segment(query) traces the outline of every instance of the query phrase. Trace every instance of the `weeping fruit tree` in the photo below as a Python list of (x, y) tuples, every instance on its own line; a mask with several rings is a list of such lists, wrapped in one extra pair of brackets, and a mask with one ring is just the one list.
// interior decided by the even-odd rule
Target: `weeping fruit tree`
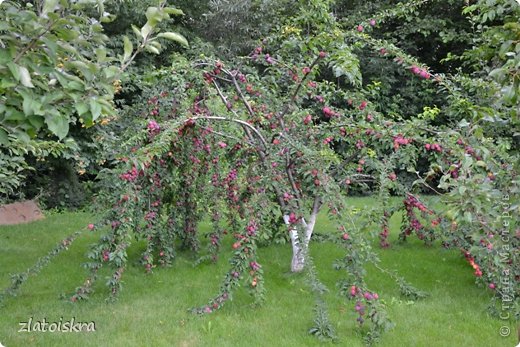
[[(501, 268), (489, 263), (490, 255), (477, 255), (488, 243), (476, 241), (474, 221), (492, 226), (493, 212), (467, 204), (464, 193), (488, 185), (474, 202), (478, 205), (507, 188), (505, 181), (518, 182), (513, 170), (508, 169), (509, 155), (505, 147), (488, 140), (478, 122), (466, 121), (444, 127), (434, 127), (432, 123), (440, 110), (433, 106), (408, 122), (375, 111), (369, 100), (369, 87), (364, 89), (356, 50), (367, 49), (393, 60), (421, 83), (428, 83), (450, 92), (450, 102), (445, 108), (460, 108), (463, 102), (467, 112), (483, 112), (481, 107), (466, 100), (458, 80), (430, 72), (428, 68), (393, 45), (373, 38), (367, 33), (376, 23), (396, 13), (384, 13), (350, 30), (341, 27), (329, 13), (326, 2), (312, 2), (312, 12), (288, 20), (279, 32), (266, 38), (247, 56), (232, 64), (209, 58), (190, 62), (182, 58), (175, 58), (171, 71), (164, 71), (143, 102), (138, 123), (142, 131), (133, 134), (122, 147), (121, 166), (109, 174), (110, 185), (116, 193), (106, 196), (113, 207), (102, 224), (110, 224), (111, 230), (89, 253), (91, 274), (72, 297), (73, 301), (85, 298), (91, 291), (99, 269), (107, 262), (116, 269), (108, 282), (112, 299), (118, 294), (127, 260), (127, 250), (134, 237), (148, 241), (140, 260), (146, 271), (151, 272), (156, 264), (168, 264), (174, 259), (176, 239), (184, 248), (199, 251), (201, 236), (197, 232), (197, 223), (206, 215), (214, 226), (209, 236), (208, 250), (199, 260), (217, 261), (226, 233), (234, 236), (230, 269), (224, 275), (220, 292), (205, 305), (194, 309), (197, 313), (211, 313), (232, 298), (234, 289), (241, 284), (247, 287), (259, 302), (264, 298), (263, 270), (257, 252), (258, 245), (280, 237), (288, 240), (292, 249), (291, 272), (305, 271), (317, 299), (317, 317), (312, 332), (320, 336), (334, 336), (321, 295), (327, 290), (317, 278), (309, 249), (318, 216), (323, 210), (336, 227), (329, 238), (346, 250), (345, 256), (334, 264), (345, 273), (339, 285), (347, 299), (354, 300), (359, 323), (371, 320), (368, 342), (376, 339), (390, 324), (378, 295), (364, 281), (366, 263), (371, 262), (395, 279), (405, 295), (417, 298), (424, 295), (392, 272), (381, 267), (370, 245), (370, 238), (380, 236), (382, 246), (388, 246), (388, 219), (397, 208), (405, 211), (401, 240), (414, 233), (429, 243), (440, 238), (446, 247), (459, 248), (472, 257), (470, 263), (480, 270), (478, 262), (488, 264), (485, 281), (490, 284)], [(380, 200), (378, 208), (360, 212), (348, 205), (345, 199), (353, 188), (364, 184), (373, 188)], [(421, 186), (450, 193), (443, 195), (450, 212), (434, 211), (415, 195)], [(414, 185), (403, 185), (396, 174), (404, 171), (414, 173), (418, 177)], [(404, 196), (403, 206), (391, 206), (390, 192)], [(429, 170), (417, 171), (419, 159), (429, 157)], [(502, 173), (504, 181), (490, 180), (489, 171)], [(460, 219), (465, 230), (453, 234), (453, 224)], [(474, 209), (476, 219), (472, 220), (469, 209)], [(414, 9), (401, 7), (400, 12)]]

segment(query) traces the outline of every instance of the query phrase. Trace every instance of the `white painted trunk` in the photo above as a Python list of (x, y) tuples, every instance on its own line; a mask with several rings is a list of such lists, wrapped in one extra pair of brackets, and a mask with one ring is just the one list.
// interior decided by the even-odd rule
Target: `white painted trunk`
[[(312, 214), (310, 220), (308, 224), (303, 217), (300, 221), (300, 225), (304, 228), (304, 235), (299, 235), (296, 225), (291, 225), (289, 222), (289, 215), (284, 215), (283, 219), (285, 223), (288, 227), (293, 251), (293, 255), (291, 263), (291, 272), (300, 272), (304, 270), (305, 264), (308, 247), (313, 231), (316, 219), (316, 215)], [(303, 241), (302, 243), (301, 236), (303, 236)]]

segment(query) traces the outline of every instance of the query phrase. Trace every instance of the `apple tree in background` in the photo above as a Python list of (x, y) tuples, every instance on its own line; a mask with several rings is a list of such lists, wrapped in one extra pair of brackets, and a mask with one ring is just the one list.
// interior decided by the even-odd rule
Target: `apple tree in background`
[(156, 26), (171, 15), (180, 15), (182, 11), (166, 6), (165, 2), (146, 11), (146, 24), (141, 28), (134, 27), (135, 39), (124, 38), (124, 53), (115, 57), (107, 47), (108, 38), (103, 32), (102, 23), (111, 21), (114, 16), (104, 11), (104, 1), (79, 1), (38, 0), (30, 2), (0, 1), (0, 82), (0, 175), (0, 196), (2, 200), (11, 195), (23, 184), (24, 170), (30, 169), (25, 156), (30, 153), (42, 161), (49, 156), (70, 158), (80, 151), (74, 137), (68, 136), (70, 129), (76, 127), (89, 128), (97, 122), (107, 121), (115, 115), (114, 94), (120, 91), (120, 75), (143, 50), (158, 54), (161, 48), (160, 39), (172, 40), (187, 45), (186, 41), (181, 35), (171, 32), (157, 33)]

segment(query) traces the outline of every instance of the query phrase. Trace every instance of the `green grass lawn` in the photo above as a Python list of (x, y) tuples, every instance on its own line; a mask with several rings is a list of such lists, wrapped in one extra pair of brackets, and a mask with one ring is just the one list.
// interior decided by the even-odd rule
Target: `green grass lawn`
[[(134, 264), (144, 245), (136, 244), (130, 250), (130, 265), (124, 276), (124, 288), (117, 303), (108, 304), (104, 301), (108, 293), (102, 278), (96, 287), (96, 292), (88, 302), (73, 304), (60, 299), (61, 294), (70, 293), (84, 281), (87, 272), (80, 266), (90, 245), (100, 237), (102, 231), (84, 232), (68, 250), (62, 253), (38, 275), (24, 284), (18, 297), (7, 299), (0, 311), (0, 343), (7, 347), (18, 346), (302, 346), (332, 345), (343, 346), (363, 346), (362, 340), (355, 322), (353, 304), (337, 296), (335, 283), (341, 274), (331, 268), (332, 261), (342, 256), (342, 250), (328, 243), (314, 243), (311, 250), (321, 279), (331, 289), (326, 301), (339, 338), (336, 343), (320, 341), (306, 333), (312, 324), (314, 300), (301, 275), (288, 273), (291, 254), (289, 245), (279, 245), (261, 249), (260, 254), (265, 273), (267, 300), (263, 307), (253, 308), (251, 298), (242, 290), (221, 310), (211, 315), (201, 317), (190, 314), (187, 309), (204, 303), (217, 292), (222, 277), (228, 266), (224, 259), (216, 265), (205, 264), (193, 269), (193, 259), (188, 255), (180, 254), (171, 268), (156, 269), (153, 275), (146, 275), (141, 267)], [(471, 267), (462, 259), (459, 252), (427, 247), (415, 240), (399, 245), (395, 241), (400, 220), (392, 218), (392, 248), (380, 251), (381, 263), (389, 269), (395, 269), (415, 286), (430, 293), (429, 297), (421, 301), (411, 302), (401, 298), (393, 281), (373, 268), (369, 268), (368, 284), (387, 302), (390, 316), (397, 326), (383, 336), (380, 346), (450, 346), (465, 347), (516, 346), (516, 327), (510, 326), (513, 332), (509, 338), (500, 337), (499, 330), (504, 323), (488, 316), (485, 310), (491, 293), (475, 286)], [(9, 274), (25, 270), (63, 238), (92, 221), (92, 216), (86, 213), (51, 214), (46, 220), (20, 226), (0, 227), (0, 290), (9, 285)], [(76, 321), (95, 322), (96, 331), (78, 333), (18, 332), (19, 323), (32, 317), (34, 321), (45, 319), (49, 321), (69, 320), (74, 317)], [(317, 231), (327, 232), (327, 222), (317, 225)], [(366, 199), (353, 199), (354, 203), (361, 205), (370, 201)]]

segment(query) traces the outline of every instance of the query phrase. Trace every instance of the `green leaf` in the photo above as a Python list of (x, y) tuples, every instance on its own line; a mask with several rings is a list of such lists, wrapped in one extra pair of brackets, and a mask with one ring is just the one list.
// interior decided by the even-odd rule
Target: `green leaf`
[(133, 51), (133, 45), (129, 38), (126, 36), (123, 37), (124, 45), (124, 51), (123, 62), (126, 62), (130, 57)]
[(10, 107), (9, 106), (6, 110), (5, 116), (4, 119), (6, 121), (18, 121), (25, 120), (26, 117), (24, 113), (14, 108)]
[(106, 68), (103, 71), (107, 79), (111, 79), (118, 75), (120, 73), (120, 69), (116, 66), (110, 66)]
[(58, 0), (45, 0), (44, 3), (42, 11), (42, 16), (46, 17), (49, 12), (54, 12), (58, 4)]
[(79, 102), (81, 103), (76, 103), (75, 106), (76, 112), (77, 112), (79, 116), (81, 116), (89, 111), (89, 105), (83, 102)]
[(152, 31), (154, 26), (149, 22), (148, 22), (142, 27), (140, 32), (143, 38), (147, 38)]
[(9, 140), (7, 132), (4, 129), (0, 128), (0, 144), (3, 145), (8, 146), (9, 144)]
[(28, 117), (29, 123), (37, 130), (39, 130), (44, 124), (44, 119), (40, 116), (35, 115), (33, 116)]
[(186, 47), (190, 46), (189, 45), (188, 42), (185, 37), (177, 33), (171, 32), (165, 32), (157, 35), (158, 37), (163, 38), (177, 42)]
[(41, 103), (40, 103), (31, 97), (26, 97), (24, 96), (23, 102), (22, 107), (23, 105), (23, 111), (27, 117), (28, 116), (29, 116), (40, 113), (41, 109)]
[(143, 39), (143, 37), (140, 30), (134, 25), (132, 24), (131, 26), (134, 33), (137, 37), (139, 40)]
[(157, 41), (150, 41), (150, 43), (149, 44), (154, 47), (158, 49), (160, 51), (162, 49), (162, 45)]
[(42, 40), (45, 44), (46, 45), (41, 47), (49, 51), (48, 53), (52, 54), (51, 57), (56, 57), (58, 46), (54, 40), (50, 39), (47, 37), (43, 37)]
[(156, 54), (160, 54), (160, 51), (155, 47), (151, 45), (148, 45), (144, 48), (147, 50), (152, 53)]
[(103, 47), (99, 48), (98, 48), (95, 50), (96, 56), (98, 63), (103, 63), (108, 61), (107, 56), (107, 50)]
[(466, 222), (471, 223), (473, 220), (472, 213), (468, 211), (464, 212), (464, 218)]
[(22, 84), (23, 85), (29, 88), (34, 88), (34, 86), (32, 83), (29, 71), (28, 70), (28, 69), (22, 66), (18, 66), (19, 71), (20, 75), (20, 81)]
[(102, 17), (104, 12), (105, 12), (104, 4), (104, 0), (97, 0), (97, 5), (100, 16)]
[(168, 14), (175, 15), (184, 15), (184, 12), (182, 10), (174, 8), (168, 7), (167, 7), (163, 9), (164, 12)]
[(20, 81), (20, 75), (19, 66), (12, 62), (10, 62), (6, 64), (9, 69), (11, 72), (16, 81)]
[(65, 138), (69, 131), (69, 120), (66, 116), (61, 114), (57, 112), (52, 112), (45, 117), (45, 121), (50, 131), (55, 135), (61, 140), (61, 139)]
[(92, 99), (89, 102), (91, 114), (94, 122), (101, 114), (102, 109), (101, 106), (96, 100)]
[[(161, 13), (157, 7), (148, 7), (148, 8), (146, 11), (146, 17), (149, 23), (153, 26), (155, 26), (157, 22), (159, 22), (163, 19)], [(142, 35), (145, 36), (147, 35)]]
[(90, 79), (92, 76), (92, 74), (90, 70), (92, 69), (92, 66), (90, 66), (87, 64), (83, 62), (78, 60), (73, 60), (75, 61), (69, 61), (66, 65), (66, 66), (70, 66), (82, 72), (85, 76), (86, 78), (88, 74)]
[(84, 83), (74, 80), (75, 81), (71, 81), (67, 84), (67, 88), (73, 90), (82, 91), (86, 90), (85, 89)]

